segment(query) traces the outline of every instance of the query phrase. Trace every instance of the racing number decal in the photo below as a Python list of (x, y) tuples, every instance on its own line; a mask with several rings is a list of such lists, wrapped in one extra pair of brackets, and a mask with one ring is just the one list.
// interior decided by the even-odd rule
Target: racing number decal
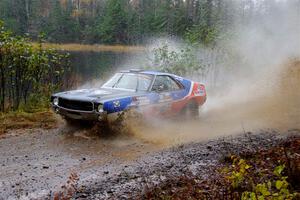
[(137, 101), (138, 105), (149, 105), (150, 103), (150, 99), (149, 98), (145, 96), (140, 96), (142, 97), (137, 97)]
[(203, 85), (201, 84), (195, 84), (193, 91), (194, 96), (205, 96), (205, 89)]

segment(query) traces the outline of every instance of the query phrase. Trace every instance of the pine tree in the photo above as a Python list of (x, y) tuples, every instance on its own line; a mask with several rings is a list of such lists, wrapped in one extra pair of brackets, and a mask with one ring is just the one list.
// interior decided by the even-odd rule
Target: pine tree
[(103, 17), (99, 26), (99, 32), (101, 41), (105, 43), (111, 43), (115, 44), (124, 43), (127, 41), (127, 34), (126, 30), (127, 26), (127, 13), (126, 13), (124, 8), (125, 4), (125, 1), (121, 0), (109, 0), (106, 2), (106, 6), (104, 12), (105, 12)]

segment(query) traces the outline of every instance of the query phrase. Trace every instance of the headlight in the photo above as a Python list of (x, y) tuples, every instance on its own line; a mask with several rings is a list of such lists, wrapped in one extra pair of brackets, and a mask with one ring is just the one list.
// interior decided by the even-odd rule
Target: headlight
[(99, 113), (100, 112), (101, 112), (105, 111), (103, 109), (103, 104), (99, 104), (97, 109)]
[(53, 104), (57, 106), (58, 106), (59, 100), (57, 97), (53, 99)]

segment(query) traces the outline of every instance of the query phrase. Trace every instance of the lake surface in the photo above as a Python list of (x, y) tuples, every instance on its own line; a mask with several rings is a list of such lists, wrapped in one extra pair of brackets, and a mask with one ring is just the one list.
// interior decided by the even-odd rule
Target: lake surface
[(134, 61), (138, 61), (137, 57), (143, 53), (131, 52), (110, 52), (106, 51), (102, 52), (86, 51), (68, 51), (70, 54), (71, 67), (70, 71), (72, 75), (76, 77), (77, 85), (84, 84), (90, 81), (101, 80), (106, 80), (116, 71), (127, 68), (137, 68), (138, 64)]
[(94, 79), (101, 79), (105, 78), (114, 72), (121, 67), (125, 65), (125, 63), (132, 57), (136, 57), (137, 53), (112, 52), (93, 52), (81, 51), (83, 52), (77, 51), (69, 51), (70, 55), (71, 65), (71, 72), (75, 73), (76, 75), (80, 77), (81, 81), (85, 82)]

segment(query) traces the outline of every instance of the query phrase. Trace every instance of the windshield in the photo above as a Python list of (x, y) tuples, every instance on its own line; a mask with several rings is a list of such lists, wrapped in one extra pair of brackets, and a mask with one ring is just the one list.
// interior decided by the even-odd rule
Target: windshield
[(123, 89), (141, 91), (147, 91), (149, 88), (151, 84), (153, 79), (153, 75), (144, 74), (132, 73), (116, 73), (116, 74), (102, 86), (105, 88), (110, 88)]

